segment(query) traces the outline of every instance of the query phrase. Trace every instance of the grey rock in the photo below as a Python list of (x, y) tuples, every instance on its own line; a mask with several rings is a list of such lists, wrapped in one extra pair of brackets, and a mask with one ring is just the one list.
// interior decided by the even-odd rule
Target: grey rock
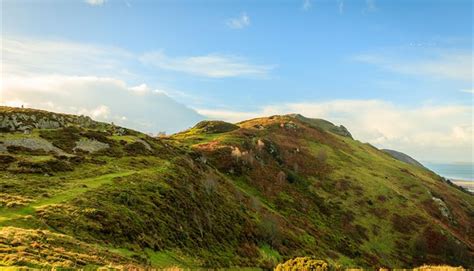
[(91, 153), (96, 152), (103, 149), (109, 148), (109, 144), (97, 141), (98, 140), (84, 139), (79, 140), (81, 141), (76, 142), (76, 147), (72, 150), (76, 151), (77, 150), (81, 150), (86, 151)]
[(40, 138), (22, 138), (16, 139), (6, 139), (2, 141), (4, 142), (0, 144), (0, 152), (7, 152), (7, 147), (10, 146), (17, 146), (27, 148), (33, 150), (43, 150), (47, 152), (53, 152), (59, 155), (69, 155), (60, 149), (54, 146), (48, 141), (44, 139)]

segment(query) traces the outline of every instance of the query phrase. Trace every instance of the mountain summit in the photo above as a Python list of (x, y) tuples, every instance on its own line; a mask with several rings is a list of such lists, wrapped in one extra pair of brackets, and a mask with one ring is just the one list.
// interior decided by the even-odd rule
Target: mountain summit
[(474, 197), (422, 167), (399, 161), (382, 151), (353, 139), (348, 130), (324, 120), (307, 118), (297, 114), (252, 119), (235, 124), (218, 121), (204, 121), (188, 130), (167, 137), (155, 138), (132, 130), (94, 121), (89, 118), (34, 110), (0, 107), (0, 266), (69, 267), (117, 266), (162, 268), (176, 266), (187, 268), (204, 267), (252, 267), (271, 268), (281, 261), (298, 256), (312, 256), (346, 267), (412, 267), (424, 264), (446, 264), (473, 267), (474, 252)]

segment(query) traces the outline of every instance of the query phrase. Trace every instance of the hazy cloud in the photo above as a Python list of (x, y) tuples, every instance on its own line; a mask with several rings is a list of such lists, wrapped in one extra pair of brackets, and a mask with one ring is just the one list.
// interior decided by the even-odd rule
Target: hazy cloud
[(310, 9), (311, 9), (312, 5), (312, 4), (311, 0), (303, 0), (302, 9), (306, 11)]
[(14, 39), (2, 38), (3, 70), (8, 73), (14, 74), (61, 73), (59, 74), (87, 76), (91, 75), (104, 77), (119, 76), (123, 79), (128, 78), (135, 79), (140, 76), (129, 70), (131, 66), (141, 66), (145, 64), (162, 69), (182, 72), (199, 76), (218, 78), (231, 77), (266, 77), (275, 66), (254, 64), (242, 57), (228, 55), (212, 54), (197, 56), (171, 57), (160, 51), (150, 52), (139, 55), (116, 47), (63, 41), (26, 39)]
[(470, 94), (474, 94), (474, 89), (462, 89), (461, 92), (470, 93)]
[(342, 0), (337, 0), (338, 10), (340, 14), (344, 13), (344, 1)]
[(23, 75), (36, 74), (40, 73), (45, 74), (57, 73), (71, 75), (96, 75), (105, 76), (112, 75), (129, 76), (131, 72), (127, 72), (127, 67), (129, 62), (134, 61), (136, 57), (131, 53), (119, 48), (115, 47), (73, 42), (52, 40), (41, 40), (22, 38), (1, 38), (2, 48), (2, 67), (4, 72), (8, 74)]
[(246, 13), (242, 13), (239, 17), (229, 19), (226, 23), (227, 26), (233, 29), (242, 29), (246, 27), (250, 26), (250, 18)]
[(265, 77), (273, 68), (272, 66), (264, 65), (258, 65), (250, 63), (244, 58), (233, 56), (212, 54), (210, 55), (183, 57), (171, 57), (160, 51), (157, 52), (147, 53), (140, 58), (143, 63), (155, 66), (167, 70), (182, 72), (199, 76), (216, 78), (233, 77)]
[(472, 66), (474, 59), (471, 52), (459, 52), (455, 53), (449, 52), (438, 52), (427, 58), (413, 57), (409, 59), (402, 56), (398, 56), (387, 54), (364, 54), (355, 57), (355, 60), (380, 67), (380, 68), (391, 71), (410, 75), (430, 77), (436, 79), (441, 78), (446, 79), (468, 81), (472, 81), (473, 77)]
[(100, 6), (104, 4), (107, 0), (85, 0), (86, 3), (93, 6)]

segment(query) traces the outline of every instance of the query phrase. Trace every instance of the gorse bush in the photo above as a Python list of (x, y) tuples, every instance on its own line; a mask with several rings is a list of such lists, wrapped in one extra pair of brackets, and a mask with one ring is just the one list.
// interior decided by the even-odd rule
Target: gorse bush
[(412, 269), (415, 271), (463, 271), (468, 270), (461, 267), (455, 267), (443, 265), (435, 266), (425, 265)]
[[(344, 268), (338, 265), (330, 265), (323, 260), (314, 259), (310, 257), (296, 257), (298, 258), (291, 259), (283, 263), (278, 264), (274, 270), (275, 271), (318, 271), (341, 270), (366, 270), (361, 268)], [(462, 271), (469, 270), (462, 267), (454, 267), (446, 265), (424, 265), (409, 270), (418, 271)], [(380, 268), (377, 270), (382, 271), (388, 270), (390, 269)]]
[(291, 259), (283, 263), (278, 264), (274, 270), (275, 271), (325, 271), (330, 270), (328, 263), (322, 260), (312, 259), (314, 258), (308, 257), (296, 257), (298, 258)]

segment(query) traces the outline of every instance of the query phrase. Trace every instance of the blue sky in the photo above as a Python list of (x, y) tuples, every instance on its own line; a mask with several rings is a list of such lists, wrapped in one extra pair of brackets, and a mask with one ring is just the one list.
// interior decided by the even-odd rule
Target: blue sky
[[(248, 1), (199, 1), (79, 0), (62, 1), (2, 0), (2, 103), (11, 105), (20, 103), (51, 110), (83, 113), (149, 132), (164, 130), (171, 132), (186, 128), (201, 118), (217, 118), (234, 121), (256, 116), (297, 111), (312, 117), (321, 117), (346, 126), (360, 139), (382, 147), (396, 148), (427, 160), (442, 156), (451, 161), (472, 161), (472, 62), (472, 1), (429, 1), (425, 0), (399, 1), (364, 0)], [(168, 114), (163, 115), (159, 108), (168, 108), (173, 103), (173, 115), (180, 115), (179, 121)], [(85, 93), (97, 95), (96, 103), (85, 99)], [(135, 107), (126, 108), (120, 105), (132, 100)], [(140, 94), (129, 97), (123, 91)], [(137, 107), (143, 109), (139, 115), (134, 111)], [(57, 101), (57, 92), (65, 97)]]

